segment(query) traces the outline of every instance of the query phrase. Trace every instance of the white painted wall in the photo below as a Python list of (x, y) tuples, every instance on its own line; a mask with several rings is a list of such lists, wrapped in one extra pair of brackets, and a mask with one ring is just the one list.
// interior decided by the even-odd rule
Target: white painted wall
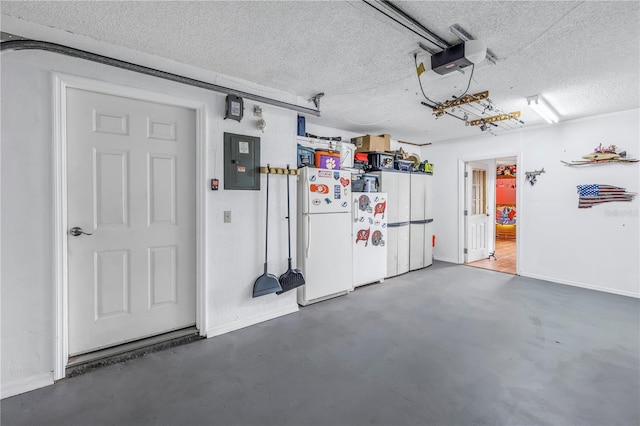
[[(253, 101), (245, 102), (245, 116), (241, 123), (224, 119), (224, 95), (56, 54), (38, 51), (2, 52), (1, 72), (2, 84), (1, 232), (2, 238), (1, 278), (2, 306), (1, 318), (2, 398), (52, 383), (53, 377), (55, 320), (53, 222), (54, 213), (53, 172), (53, 104), (52, 72), (59, 72), (203, 102), (206, 108), (205, 179), (220, 178), (221, 188), (218, 192), (207, 191), (203, 199), (205, 220), (205, 276), (207, 317), (202, 327), (210, 337), (298, 310), (295, 292), (252, 298), (253, 282), (262, 274), (264, 258), (265, 203), (264, 176), (261, 191), (228, 191), (223, 189), (223, 132), (231, 132), (261, 137), (261, 163), (283, 166), (287, 163), (296, 165), (296, 112), (261, 104), (267, 125), (264, 134), (257, 127), (257, 118), (253, 116)], [(3, 17), (3, 31), (38, 39), (61, 43), (226, 86), (293, 103), (297, 100), (295, 96), (167, 61), (159, 58), (108, 46), (83, 38)], [(272, 176), (270, 194), (269, 271), (278, 276), (287, 269), (286, 185), (284, 176)], [(224, 210), (232, 210), (232, 224), (223, 224)], [(292, 202), (292, 218), (295, 218), (295, 191)], [(295, 219), (291, 225), (295, 235)]]
[[(626, 151), (630, 158), (640, 158), (639, 109), (528, 129), (495, 137), (482, 137), (438, 144), (423, 148), (423, 157), (435, 164), (434, 180), (435, 210), (434, 218), (437, 240), (434, 254), (436, 259), (457, 263), (459, 250), (458, 201), (458, 161), (490, 156), (501, 157), (518, 151), (521, 155), (518, 173), (520, 196), (518, 203), (518, 221), (520, 260), (520, 275), (631, 296), (640, 297), (640, 213), (638, 196), (633, 202), (606, 203), (587, 209), (577, 209), (578, 197), (576, 186), (582, 184), (608, 184), (625, 188), (630, 192), (640, 193), (640, 163), (576, 167), (564, 166), (560, 161), (578, 160), (601, 143), (606, 146), (613, 144)], [(525, 182), (524, 172), (543, 168), (546, 173), (538, 177), (538, 182), (533, 186)]]
[[(613, 144), (628, 152), (629, 158), (640, 158), (640, 110), (628, 111), (515, 131), (496, 137), (486, 136), (436, 144), (419, 148), (392, 140), (392, 150), (401, 146), (410, 153), (417, 152), (421, 158), (435, 164), (434, 181), (434, 231), (437, 238), (433, 256), (438, 260), (458, 263), (462, 237), (459, 230), (460, 198), (459, 161), (506, 157), (519, 153), (521, 161), (518, 178), (520, 195), (518, 213), (520, 263), (520, 275), (640, 298), (640, 196), (632, 202), (607, 203), (587, 209), (578, 209), (577, 185), (594, 183), (607, 184), (624, 187), (630, 192), (640, 193), (640, 163), (590, 166), (580, 168), (564, 166), (560, 161), (577, 160), (601, 143), (606, 146)], [(356, 133), (310, 124), (307, 118), (307, 131), (316, 135), (354, 137), (368, 132)], [(539, 176), (535, 187), (524, 181), (524, 171), (540, 170), (544, 166), (546, 173)]]

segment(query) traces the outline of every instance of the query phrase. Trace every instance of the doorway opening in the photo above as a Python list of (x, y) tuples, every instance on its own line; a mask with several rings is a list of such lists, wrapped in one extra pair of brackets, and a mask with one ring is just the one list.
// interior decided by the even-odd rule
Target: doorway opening
[(517, 202), (517, 156), (508, 156), (489, 160), (469, 162), (465, 163), (465, 265), (512, 274), (517, 274), (517, 237), (516, 228), (518, 207)]

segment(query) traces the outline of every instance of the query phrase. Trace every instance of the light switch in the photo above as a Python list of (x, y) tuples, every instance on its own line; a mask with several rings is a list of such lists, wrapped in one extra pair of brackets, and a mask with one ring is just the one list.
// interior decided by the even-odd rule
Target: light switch
[(231, 223), (231, 211), (224, 211), (224, 223)]

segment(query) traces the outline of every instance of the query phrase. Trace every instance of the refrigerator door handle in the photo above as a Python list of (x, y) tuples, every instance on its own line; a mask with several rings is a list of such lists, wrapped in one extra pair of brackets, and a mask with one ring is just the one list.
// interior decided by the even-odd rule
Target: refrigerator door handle
[(307, 244), (305, 252), (306, 252), (306, 258), (309, 258), (310, 246), (310, 220), (310, 214), (307, 214), (307, 236), (306, 240)]
[(358, 221), (358, 208), (355, 207), (358, 206), (358, 199), (356, 198), (355, 197), (352, 206), (352, 207), (354, 214), (354, 215), (353, 219), (354, 223)]

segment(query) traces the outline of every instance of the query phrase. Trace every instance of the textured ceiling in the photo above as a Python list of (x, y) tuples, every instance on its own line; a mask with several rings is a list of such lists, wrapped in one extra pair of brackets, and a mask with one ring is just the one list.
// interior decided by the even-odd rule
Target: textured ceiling
[[(169, 2), (137, 1), (115, 2), (91, 1), (43, 2), (1, 1), (1, 14), (51, 27), (255, 82), (307, 98), (319, 92), (326, 93), (321, 100), (322, 118), (308, 118), (320, 124), (361, 133), (390, 133), (392, 138), (423, 144), (482, 134), (479, 130), (447, 115), (437, 119), (420, 102), (424, 100), (416, 77), (413, 55), (422, 39), (361, 1), (295, 1)], [(491, 100), (504, 112), (521, 111), (525, 127), (540, 125), (544, 121), (527, 108), (526, 97), (540, 93), (564, 120), (640, 107), (640, 2), (498, 1), (419, 1), (394, 3), (452, 45), (459, 41), (449, 28), (457, 23), (477, 39), (483, 40), (499, 59), (495, 65), (484, 62), (475, 68), (469, 93), (489, 90)], [(470, 72), (434, 78), (421, 77), (425, 93), (432, 99), (443, 101), (461, 94), (468, 85)]]

